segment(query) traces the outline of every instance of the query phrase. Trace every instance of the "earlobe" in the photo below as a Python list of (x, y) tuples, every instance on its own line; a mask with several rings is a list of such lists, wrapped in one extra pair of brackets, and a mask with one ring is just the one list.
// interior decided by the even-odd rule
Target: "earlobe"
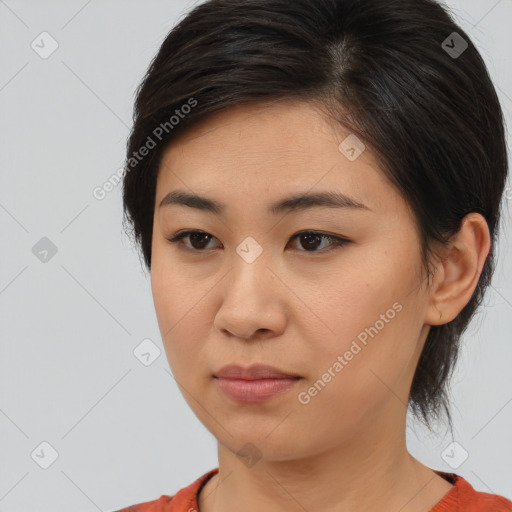
[(465, 217), (458, 233), (452, 237), (448, 246), (444, 249), (445, 254), (436, 268), (433, 284), (429, 291), (430, 296), (425, 318), (426, 325), (440, 325), (445, 324), (453, 320), (467, 304), (470, 300), (478, 283), (484, 265), (490, 251), (491, 243), (489, 229), (484, 217), (477, 213), (471, 213)]

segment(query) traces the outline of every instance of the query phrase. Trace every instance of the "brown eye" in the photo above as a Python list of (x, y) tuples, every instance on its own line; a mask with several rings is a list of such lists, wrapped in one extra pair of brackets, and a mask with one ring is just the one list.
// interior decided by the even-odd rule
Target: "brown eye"
[[(291, 240), (299, 239), (301, 246), (307, 249), (314, 249), (305, 251), (306, 252), (326, 252), (340, 246), (342, 246), (350, 242), (349, 240), (319, 232), (313, 231), (304, 231), (293, 236)], [(326, 249), (325, 247), (318, 250), (318, 248), (322, 240), (330, 241), (330, 245)]]
[(192, 247), (188, 247), (186, 244), (186, 248), (200, 252), (204, 252), (209, 241), (214, 237), (210, 234), (205, 232), (199, 231), (185, 231), (180, 233), (179, 233), (171, 239), (169, 241), (173, 243), (179, 242), (185, 239), (189, 239), (190, 243)]
[[(300, 252), (308, 252), (312, 253), (319, 252), (327, 252), (343, 245), (350, 243), (350, 240), (316, 231), (304, 231), (294, 235), (290, 240), (300, 239), (300, 245), (307, 250)], [(178, 233), (172, 238), (167, 240), (172, 243), (179, 243), (185, 246), (185, 249), (194, 252), (205, 252), (212, 249), (206, 247), (208, 243), (216, 237), (208, 233), (196, 230), (189, 230)], [(318, 247), (323, 239), (331, 243), (327, 246), (319, 250)], [(191, 245), (182, 244), (187, 238)]]

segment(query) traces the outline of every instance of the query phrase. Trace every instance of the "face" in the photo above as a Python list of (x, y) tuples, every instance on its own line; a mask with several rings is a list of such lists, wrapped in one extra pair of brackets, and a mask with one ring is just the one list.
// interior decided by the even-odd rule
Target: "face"
[[(429, 327), (423, 324), (427, 301), (422, 279), (419, 238), (411, 212), (399, 194), (386, 179), (369, 147), (354, 159), (351, 151), (343, 152), (338, 147), (350, 133), (329, 121), (313, 103), (287, 101), (236, 107), (214, 115), (178, 137), (163, 153), (157, 183), (152, 244), (151, 284), (158, 322), (170, 367), (189, 406), (220, 443), (235, 452), (249, 442), (268, 460), (289, 460), (332, 449), (354, 439), (380, 435), (404, 421), (410, 384)], [(263, 400), (241, 401), (224, 392), (216, 373), (227, 364), (272, 366), (296, 377), (286, 389)], [(294, 208), (270, 212), (270, 206), (295, 196), (328, 192), (342, 194), (365, 207), (312, 205), (302, 201)], [(178, 190), (213, 200), (224, 206), (215, 213), (201, 208), (162, 200), (170, 193)], [(169, 241), (184, 231), (200, 231), (176, 241)]]

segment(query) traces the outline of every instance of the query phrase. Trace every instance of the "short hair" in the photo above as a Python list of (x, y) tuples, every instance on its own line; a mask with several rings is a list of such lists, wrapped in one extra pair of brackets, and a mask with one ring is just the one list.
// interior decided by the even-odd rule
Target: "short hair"
[[(437, 244), (444, 247), (459, 230), (466, 213), (479, 212), (488, 224), (493, 247), (498, 234), (501, 202), (508, 171), (505, 126), (501, 106), (484, 61), (469, 37), (456, 23), (447, 8), (431, 0), (210, 0), (195, 6), (167, 35), (136, 91), (132, 129), (129, 137), (123, 181), (124, 227), (142, 253), (147, 270), (151, 270), (151, 250), (156, 181), (163, 151), (175, 137), (211, 114), (234, 106), (266, 100), (296, 99), (318, 103), (374, 152), (384, 173), (410, 206), (421, 241), (422, 266), (430, 287), (431, 257)], [(413, 378), (408, 407), (431, 430), (431, 419), (439, 419), (442, 408), (453, 431), (446, 390), (459, 352), (459, 340), (484, 297), (495, 268), (493, 251), (485, 261), (476, 289), (468, 303), (450, 323), (431, 326)], [(153, 148), (142, 158), (133, 156), (144, 146)]]

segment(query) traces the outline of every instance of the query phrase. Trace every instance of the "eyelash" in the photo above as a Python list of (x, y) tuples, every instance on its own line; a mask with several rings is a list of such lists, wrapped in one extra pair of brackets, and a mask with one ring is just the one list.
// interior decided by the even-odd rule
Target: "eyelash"
[[(314, 253), (326, 253), (350, 243), (352, 242), (348, 239), (316, 231), (302, 231), (297, 233), (290, 238), (290, 242), (303, 235), (315, 235), (328, 240), (332, 242), (332, 245), (328, 249), (309, 251), (301, 251), (299, 252)], [(183, 239), (187, 238), (191, 235), (195, 234), (199, 234), (213, 236), (206, 232), (195, 230), (189, 230), (185, 231), (179, 232), (171, 238), (166, 240), (172, 243), (183, 245)], [(203, 253), (213, 249), (196, 249), (185, 246), (183, 250), (187, 250), (191, 252)]]

